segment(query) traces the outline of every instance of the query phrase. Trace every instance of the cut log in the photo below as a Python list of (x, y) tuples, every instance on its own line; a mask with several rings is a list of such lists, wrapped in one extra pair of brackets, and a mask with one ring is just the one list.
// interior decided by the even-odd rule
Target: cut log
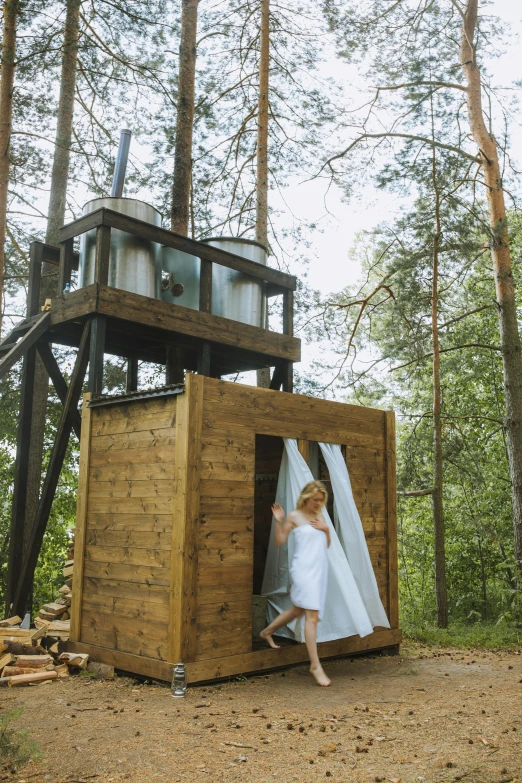
[(2, 675), (6, 677), (28, 674), (36, 673), (42, 671), (42, 667), (31, 668), (29, 667), (24, 667), (13, 665), (9, 665), (4, 668)]
[(70, 587), (67, 585), (63, 585), (59, 590), (58, 592), (63, 595), (66, 596), (70, 596), (71, 592), (72, 592)]
[(35, 619), (35, 624), (36, 628), (42, 628), (40, 627), (46, 628), (51, 624), (52, 620), (45, 620), (37, 616)]
[(63, 570), (63, 574), (64, 578), (72, 577), (73, 573), (73, 567), (74, 561), (70, 560), (66, 562)]
[(6, 644), (6, 652), (12, 653), (14, 655), (33, 655), (42, 654), (47, 655), (47, 651), (45, 650), (38, 644), (34, 645), (30, 643), (25, 643), (18, 641), (8, 641)]
[(35, 641), (41, 638), (45, 635), (46, 630), (46, 626), (43, 626), (43, 627), (32, 629), (31, 641)]
[(0, 658), (0, 676), (2, 673), (3, 669), (13, 663), (14, 663), (15, 659), (15, 655), (11, 653), (7, 653)]
[(82, 669), (87, 669), (89, 655), (85, 653), (75, 653), (65, 652), (60, 655), (58, 660), (66, 663), (70, 667)]
[(16, 665), (21, 667), (25, 666), (30, 667), (44, 667), (53, 661), (52, 655), (45, 654), (43, 655), (16, 655)]
[(45, 619), (51, 619), (58, 618), (66, 610), (66, 606), (55, 602), (52, 603), (45, 604), (40, 608), (39, 616)]
[(70, 627), (70, 620), (65, 621), (55, 620), (51, 624), (47, 626), (47, 631), (48, 635), (52, 636), (54, 632), (64, 632), (69, 633)]
[(22, 621), (22, 619), (18, 616), (13, 616), (13, 617), (5, 619), (0, 621), (0, 627), (13, 626), (19, 625)]
[(54, 670), (59, 676), (61, 678), (65, 677), (70, 676), (70, 674), (68, 666), (64, 663), (55, 667)]
[(59, 674), (55, 671), (48, 672), (44, 671), (31, 674), (26, 674), (14, 676), (8, 678), (8, 687), (47, 680), (57, 679)]
[(28, 639), (30, 640), (32, 632), (31, 629), (22, 629), (18, 627), (4, 627), (0, 629), (0, 639), (12, 639), (16, 638), (23, 639)]
[(89, 661), (87, 665), (87, 670), (101, 679), (112, 679), (115, 675), (114, 670), (114, 666), (93, 661)]

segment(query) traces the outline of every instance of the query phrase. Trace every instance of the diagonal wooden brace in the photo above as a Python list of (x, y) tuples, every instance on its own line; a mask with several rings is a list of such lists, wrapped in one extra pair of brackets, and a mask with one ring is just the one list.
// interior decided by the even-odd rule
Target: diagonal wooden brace
[[(44, 366), (52, 381), (57, 394), (63, 406), (67, 397), (68, 387), (49, 344), (44, 341), (40, 341), (37, 345), (37, 349)], [(81, 428), (81, 417), (79, 411), (77, 410), (72, 413), (72, 427), (80, 440)]]
[(17, 342), (13, 346), (0, 362), (0, 380), (12, 367), (40, 338), (48, 328), (51, 316), (50, 312), (45, 312), (40, 315), (26, 334)]
[(22, 617), (26, 610), (33, 573), (37, 562), (65, 456), (73, 423), (84, 381), (89, 357), (90, 321), (87, 321), (84, 326), (76, 359), (52, 450), (41, 496), (32, 528), (29, 544), (20, 570), (14, 597), (13, 608), (15, 614), (20, 610)]

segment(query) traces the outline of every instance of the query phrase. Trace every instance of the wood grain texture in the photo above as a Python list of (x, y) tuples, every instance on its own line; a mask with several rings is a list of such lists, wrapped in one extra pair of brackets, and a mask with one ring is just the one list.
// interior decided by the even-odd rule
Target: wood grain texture
[(201, 447), (201, 428), (205, 377), (188, 374), (184, 394), (178, 396), (176, 404), (176, 441), (174, 459), (174, 493), (172, 507), (173, 520), (171, 554), (170, 605), (168, 636), (168, 655), (170, 660), (187, 662), (195, 659), (197, 642), (196, 616), (197, 600), (197, 561), (198, 557), (197, 536), (200, 508), (200, 480), (199, 476)]
[(75, 541), (75, 557), (72, 588), (72, 598), (70, 616), (70, 638), (74, 640), (80, 640), (81, 618), (83, 592), (84, 560), (87, 525), (90, 447), (90, 433), (92, 412), (88, 405), (91, 395), (85, 394), (83, 399), (78, 482)]
[(262, 355), (294, 361), (300, 361), (300, 340), (292, 336), (280, 334), (242, 323), (239, 329), (236, 321), (154, 299), (154, 307), (150, 306), (150, 298), (107, 286), (99, 286), (97, 311), (107, 316), (115, 316), (134, 323), (161, 329), (237, 348), (242, 348)]
[[(305, 662), (308, 658), (305, 644), (299, 644), (276, 651), (267, 649), (259, 651), (188, 663), (187, 668), (188, 679), (191, 684), (243, 674), (254, 673)], [(170, 682), (172, 677), (172, 661), (164, 661), (119, 651), (111, 646), (111, 640), (107, 638), (107, 646), (94, 642), (89, 644), (70, 641), (66, 645), (69, 651), (87, 653), (93, 660), (113, 665), (119, 669)], [(398, 629), (376, 631), (363, 639), (357, 636), (319, 644), (319, 654), (322, 659), (336, 658), (395, 646), (401, 642), (402, 632)]]
[(396, 478), (396, 447), (395, 416), (394, 412), (385, 412), (386, 430), (386, 478), (387, 500), (387, 544), (388, 584), (388, 607), (390, 624), (392, 628), (398, 628), (399, 624), (398, 572), (397, 527), (397, 501)]

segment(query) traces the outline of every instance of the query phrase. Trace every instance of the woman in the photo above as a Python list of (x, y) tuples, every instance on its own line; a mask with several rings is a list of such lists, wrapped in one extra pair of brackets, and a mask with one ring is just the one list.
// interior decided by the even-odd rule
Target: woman
[(260, 634), (260, 638), (267, 642), (272, 648), (279, 649), (272, 638), (273, 632), (305, 614), (305, 640), (310, 660), (310, 672), (320, 686), (329, 686), (330, 682), (321, 665), (317, 651), (317, 625), (324, 607), (326, 592), (328, 567), (327, 549), (330, 545), (330, 532), (322, 513), (323, 506), (327, 503), (328, 495), (327, 490), (320, 481), (312, 481), (303, 488), (296, 505), (296, 510), (292, 511), (286, 518), (282, 507), (277, 503), (272, 506), (272, 512), (276, 521), (275, 542), (278, 547), (284, 544), (292, 531), (295, 539), (295, 550), (290, 570), (291, 580), (290, 596), (292, 603), (291, 608), (283, 612), (265, 629)]

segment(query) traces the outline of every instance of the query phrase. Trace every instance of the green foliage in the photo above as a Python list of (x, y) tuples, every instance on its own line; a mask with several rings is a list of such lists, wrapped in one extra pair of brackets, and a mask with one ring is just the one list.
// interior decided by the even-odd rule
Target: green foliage
[[(62, 571), (70, 538), (70, 529), (74, 526), (76, 511), (78, 444), (73, 433), (69, 444), (34, 578), (33, 589), (33, 606), (38, 608), (44, 603), (55, 600), (58, 588), (64, 583)], [(1, 397), (0, 402), (0, 475), (0, 606), (4, 605), (8, 560), (11, 507), (16, 439), (16, 426), (18, 414), (19, 378), (18, 366), (0, 384)], [(45, 444), (43, 471), (44, 477), (62, 407), (50, 386)]]
[(31, 760), (36, 761), (42, 757), (42, 754), (37, 743), (30, 738), (29, 733), (26, 729), (14, 729), (12, 725), (24, 712), (24, 707), (10, 711), (0, 717), (0, 763), (4, 765), (4, 768), (14, 773), (21, 767)]
[(500, 649), (511, 650), (519, 650), (522, 644), (522, 633), (520, 629), (503, 622), (491, 623), (476, 622), (472, 624), (458, 623), (451, 624), (447, 629), (441, 629), (432, 625), (420, 626), (404, 625), (405, 643), (412, 641), (423, 643), (438, 647), (451, 647), (461, 649), (472, 649), (479, 648), (496, 650)]

